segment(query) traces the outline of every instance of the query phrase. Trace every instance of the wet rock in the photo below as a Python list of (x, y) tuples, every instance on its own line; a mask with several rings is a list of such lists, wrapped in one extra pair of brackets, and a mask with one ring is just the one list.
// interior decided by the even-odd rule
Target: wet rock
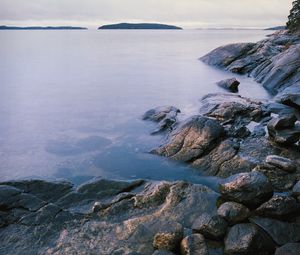
[[(223, 46), (218, 48), (201, 58), (201, 60), (207, 64), (223, 68), (235, 73), (239, 73), (248, 74), (254, 77), (258, 82), (262, 83), (264, 87), (274, 94), (275, 94), (295, 84), (299, 81), (300, 74), (299, 73), (300, 65), (299, 61), (300, 56), (299, 43), (299, 39), (295, 36), (284, 33), (275, 33), (266, 39), (254, 44), (240, 43)], [(294, 107), (299, 107), (298, 97), (294, 96), (290, 99), (289, 97), (282, 101)], [(285, 42), (285, 46), (277, 43), (278, 41)]]
[(263, 111), (261, 102), (253, 100), (248, 98), (242, 97), (238, 95), (226, 93), (216, 93), (214, 94), (209, 94), (205, 96), (201, 99), (201, 103), (200, 114), (218, 119), (220, 121), (227, 124), (229, 123), (233, 123), (236, 125), (245, 125), (249, 124), (253, 120), (260, 120), (264, 115), (269, 113)]
[(175, 251), (183, 237), (183, 228), (181, 224), (174, 222), (170, 222), (168, 223), (167, 223), (162, 226), (161, 227), (159, 232), (155, 234), (153, 244), (154, 248), (159, 249), (163, 249), (171, 251)]
[(273, 219), (265, 218), (253, 217), (255, 218), (250, 218), (250, 221), (255, 224), (262, 228), (263, 230), (267, 232), (278, 245), (283, 245), (288, 243), (299, 242), (300, 240), (300, 224), (294, 223), (290, 223)]
[(232, 78), (224, 80), (218, 82), (217, 85), (225, 89), (230, 91), (231, 92), (238, 92), (238, 87), (240, 84), (240, 82), (235, 78)]
[(300, 94), (287, 94), (283, 96), (280, 99), (280, 101), (281, 103), (286, 105), (289, 106), (296, 108), (298, 110), (300, 110)]
[(244, 173), (238, 174), (228, 178), (224, 183), (220, 185), (220, 191), (222, 196), (225, 199), (236, 202), (241, 203), (252, 208), (258, 206), (270, 198), (273, 194), (273, 190), (272, 186), (268, 180), (266, 176), (256, 171), (248, 173)]
[(276, 218), (285, 220), (287, 217), (300, 214), (300, 203), (295, 199), (293, 197), (280, 195), (274, 195), (271, 199), (263, 204), (258, 208), (255, 211), (255, 213), (261, 216), (266, 217)]
[(281, 130), (285, 129), (292, 128), (295, 126), (295, 123), (297, 120), (296, 116), (293, 114), (287, 114), (273, 118), (272, 119), (268, 124), (268, 128), (274, 130)]
[(293, 128), (281, 130), (276, 130), (272, 127), (268, 125), (268, 128), (269, 138), (276, 143), (285, 145), (289, 145), (294, 144), (299, 141), (300, 135), (300, 125), (297, 125)]
[(281, 169), (272, 165), (264, 163), (254, 168), (254, 171), (257, 171), (262, 173), (267, 177), (275, 191), (281, 192), (284, 191), (289, 191), (294, 185), (296, 181), (296, 175), (294, 174), (289, 174), (288, 172), (284, 171)]
[(196, 233), (200, 233), (204, 235), (206, 237), (212, 239), (220, 240), (221, 239), (225, 236), (227, 228), (227, 223), (223, 218), (218, 215), (214, 215), (214, 216), (207, 214), (202, 214), (202, 215), (198, 217), (195, 221), (192, 226), (193, 231)]
[(297, 167), (295, 162), (287, 158), (282, 157), (275, 155), (269, 155), (266, 159), (266, 163), (268, 163), (277, 167), (278, 167), (283, 170), (287, 172), (292, 173), (296, 171)]
[(299, 255), (300, 253), (300, 243), (289, 243), (285, 245), (283, 245), (283, 246), (276, 249), (275, 255)]
[(175, 130), (171, 133), (169, 141), (164, 145), (152, 151), (152, 153), (159, 155), (168, 157), (175, 160), (186, 162), (196, 159), (215, 147), (220, 140), (223, 134), (223, 128), (218, 121), (202, 116), (195, 116), (190, 118)]
[(218, 209), (218, 215), (219, 215), (225, 219), (229, 224), (235, 224), (240, 223), (246, 220), (250, 216), (250, 212), (248, 208), (241, 204), (233, 202), (225, 202), (225, 203), (221, 205)]
[(250, 51), (255, 45), (254, 43), (240, 43), (238, 44), (232, 44), (220, 47), (214, 50), (201, 58), (202, 61), (210, 65), (216, 66), (220, 67), (225, 68), (233, 62), (234, 60)]
[(280, 103), (275, 102), (271, 102), (266, 105), (267, 110), (273, 113), (281, 115), (293, 115), (295, 114), (295, 110), (293, 108)]
[(200, 234), (193, 234), (184, 238), (181, 242), (181, 254), (184, 255), (209, 255), (207, 246), (205, 240), (204, 236)]
[(239, 224), (232, 227), (229, 231), (224, 240), (225, 244), (225, 254), (238, 255), (242, 254), (253, 255), (251, 254), (264, 255), (273, 254), (275, 249), (275, 245), (267, 235), (255, 225), (250, 223), (243, 224)]
[(179, 109), (173, 106), (162, 106), (150, 110), (145, 113), (143, 117), (143, 120), (148, 120), (153, 121), (158, 123), (158, 128), (154, 131), (151, 133), (154, 134), (164, 131), (168, 129), (172, 129), (172, 127), (177, 121), (177, 116), (180, 111)]
[(292, 192), (293, 196), (298, 197), (300, 196), (300, 181), (298, 181), (294, 186)]

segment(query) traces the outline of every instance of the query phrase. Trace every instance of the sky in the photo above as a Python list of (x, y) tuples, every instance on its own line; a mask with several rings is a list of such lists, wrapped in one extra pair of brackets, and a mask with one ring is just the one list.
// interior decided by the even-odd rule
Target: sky
[(285, 24), (293, 0), (0, 0), (0, 24), (7, 25), (72, 25), (85, 26), (91, 28), (95, 28), (101, 25), (109, 23), (128, 22), (154, 22), (172, 24), (181, 26), (185, 28), (226, 28), (233, 27), (262, 28), (276, 26)]

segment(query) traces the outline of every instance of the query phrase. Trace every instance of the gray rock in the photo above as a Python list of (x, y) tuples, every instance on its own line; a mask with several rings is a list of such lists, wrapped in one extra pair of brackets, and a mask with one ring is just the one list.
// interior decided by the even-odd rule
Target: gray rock
[(227, 223), (223, 218), (218, 215), (214, 215), (214, 216), (207, 214), (202, 214), (202, 215), (198, 217), (195, 221), (192, 226), (193, 231), (196, 233), (200, 233), (204, 235), (206, 237), (210, 239), (214, 239), (219, 240), (223, 238), (225, 236), (228, 225)]
[(193, 234), (184, 238), (181, 242), (181, 254), (184, 255), (209, 255), (208, 249), (206, 244), (204, 236), (200, 234)]
[(286, 244), (276, 249), (275, 255), (299, 255), (300, 253), (300, 243), (289, 243), (287, 244)]
[(254, 254), (261, 255), (270, 255), (274, 254), (275, 249), (275, 245), (265, 233), (253, 224), (249, 223), (239, 224), (232, 227), (229, 231), (224, 240), (225, 244), (225, 254), (236, 255), (244, 254), (250, 255)]
[(263, 204), (258, 208), (255, 211), (255, 213), (261, 216), (274, 218), (283, 219), (283, 220), (289, 217), (289, 216), (298, 215), (300, 214), (300, 203), (295, 199), (293, 197), (280, 195), (274, 195), (271, 199)]
[(282, 245), (289, 243), (298, 242), (300, 241), (300, 224), (294, 223), (290, 223), (281, 221), (274, 219), (255, 217), (254, 218), (250, 218), (250, 221), (260, 227), (269, 234), (276, 243), (281, 246)]
[(287, 172), (292, 173), (296, 171), (297, 167), (296, 163), (293, 161), (287, 158), (282, 157), (275, 155), (269, 155), (266, 159), (266, 163), (268, 163), (277, 167), (278, 167), (283, 170)]
[[(300, 74), (299, 70), (300, 68), (299, 57), (300, 59), (299, 40), (295, 36), (284, 33), (275, 33), (272, 36), (255, 44), (247, 43), (232, 44), (220, 47), (214, 50), (200, 59), (207, 64), (223, 68), (235, 73), (239, 73), (248, 74), (254, 77), (258, 82), (262, 83), (264, 87), (274, 94), (275, 94), (299, 82)], [(294, 96), (290, 99), (289, 97), (281, 102), (283, 102), (294, 107), (299, 107), (299, 97)], [(278, 44), (279, 41), (286, 45)]]
[(246, 220), (247, 220), (250, 215), (250, 211), (248, 208), (241, 204), (233, 202), (225, 202), (225, 203), (221, 205), (218, 209), (218, 214), (222, 217), (230, 224), (235, 224), (240, 223)]
[(224, 123), (233, 123), (236, 125), (247, 125), (252, 121), (259, 120), (266, 114), (269, 112), (264, 112), (261, 102), (253, 100), (233, 94), (225, 93), (216, 93), (214, 94), (209, 94), (205, 96), (201, 99), (201, 103), (200, 114), (211, 117), (215, 118)]
[(158, 123), (158, 127), (154, 132), (153, 130), (152, 134), (155, 134), (172, 128), (177, 121), (177, 116), (180, 111), (179, 109), (173, 106), (160, 106), (162, 107), (157, 107), (146, 112), (143, 117), (143, 120), (148, 120), (153, 121)]
[[(207, 187), (183, 182), (140, 182), (138, 186), (136, 182), (112, 181), (106, 181), (98, 179), (83, 185), (76, 189), (72, 188), (66, 195), (63, 191), (60, 198), (57, 192), (41, 191), (26, 193), (22, 190), (0, 182), (1, 198), (3, 202), (11, 206), (0, 207), (0, 238), (1, 242), (0, 253), (11, 254), (96, 254), (100, 251), (104, 254), (137, 254), (150, 255), (154, 252), (153, 241), (156, 246), (170, 248), (179, 247), (182, 238), (183, 228), (191, 229), (192, 224), (198, 216), (204, 213), (216, 215), (216, 203), (219, 195)], [(29, 196), (37, 201), (42, 201), (44, 205), (39, 209), (32, 211), (26, 207), (19, 208), (20, 203), (9, 204), (6, 200), (15, 197), (21, 197), (25, 195)], [(26, 191), (31, 191), (30, 184), (19, 181), (19, 185), (27, 185)], [(96, 201), (101, 205), (95, 212), (91, 211)], [(35, 192), (40, 197), (55, 202), (49, 203), (36, 197)], [(51, 187), (52, 183), (46, 181), (43, 185)], [(37, 183), (31, 182), (34, 188)]]
[(180, 243), (183, 237), (183, 228), (181, 224), (174, 222), (169, 222), (160, 226), (159, 232), (155, 234), (153, 242), (153, 245), (155, 249), (163, 249), (167, 250), (172, 251), (176, 250)]
[(273, 194), (273, 189), (271, 184), (266, 176), (256, 171), (248, 173), (244, 173), (238, 174), (228, 178), (224, 183), (220, 185), (220, 191), (222, 196), (225, 199), (236, 202), (241, 203), (251, 208), (258, 206), (270, 198)]
[(298, 110), (300, 110), (300, 94), (287, 94), (283, 96), (280, 99), (280, 101), (281, 103), (286, 105), (289, 106), (296, 108)]
[(197, 158), (201, 156), (208, 151), (214, 148), (220, 139), (223, 134), (223, 127), (216, 120), (201, 116), (195, 116), (190, 118), (175, 130), (171, 133), (169, 141), (164, 145), (152, 151), (152, 153), (168, 157), (172, 159), (187, 162)]
[(238, 92), (238, 87), (240, 84), (240, 82), (235, 78), (231, 78), (229, 79), (223, 80), (218, 82), (217, 85), (225, 89), (230, 91), (231, 92), (235, 93)]
[(300, 196), (300, 181), (298, 181), (294, 186), (292, 192), (293, 196), (297, 197)]
[(297, 120), (296, 116), (293, 114), (286, 114), (284, 115), (283, 115), (273, 118), (272, 119), (268, 124), (268, 128), (272, 129), (273, 130), (280, 130), (292, 128), (295, 126), (295, 123)]
[(296, 174), (290, 174), (287, 172), (279, 168), (269, 164), (264, 163), (254, 168), (254, 171), (257, 171), (262, 173), (267, 177), (275, 191), (281, 192), (286, 191), (290, 191), (293, 187), (296, 181)]
[(294, 144), (299, 141), (300, 135), (300, 125), (297, 125), (293, 128), (281, 130), (276, 130), (272, 127), (268, 125), (268, 131), (270, 139), (276, 143), (285, 145), (289, 145)]

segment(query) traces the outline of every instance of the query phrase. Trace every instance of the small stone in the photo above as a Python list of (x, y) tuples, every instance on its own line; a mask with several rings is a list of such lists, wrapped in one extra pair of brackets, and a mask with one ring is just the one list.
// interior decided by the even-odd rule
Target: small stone
[(238, 87), (240, 84), (240, 82), (235, 78), (232, 78), (224, 80), (218, 82), (217, 85), (225, 89), (230, 91), (231, 92), (238, 92)]
[(222, 197), (226, 200), (232, 201), (236, 202), (241, 203), (251, 208), (258, 206), (269, 199), (273, 194), (273, 189), (271, 184), (265, 175), (261, 173), (256, 171), (251, 171), (253, 172), (237, 174), (230, 177), (222, 184), (220, 184), (220, 190)]
[(183, 228), (181, 224), (174, 222), (170, 222), (162, 226), (158, 233), (155, 234), (153, 243), (153, 247), (156, 249), (164, 249), (170, 251), (174, 251), (180, 244), (181, 239), (182, 241), (183, 235)]
[(282, 157), (275, 155), (268, 155), (266, 159), (266, 163), (268, 163), (277, 167), (278, 167), (283, 170), (287, 172), (292, 173), (296, 171), (297, 167), (295, 162), (287, 158)]
[(289, 243), (285, 245), (283, 245), (283, 246), (276, 249), (275, 255), (299, 255), (300, 253), (300, 243)]
[(296, 199), (292, 197), (288, 196), (278, 195), (274, 195), (271, 199), (263, 204), (258, 208), (255, 211), (255, 213), (261, 216), (275, 218), (284, 219), (288, 216), (296, 215), (300, 213), (300, 205)]
[(205, 240), (204, 236), (200, 234), (193, 234), (184, 238), (181, 242), (181, 254), (184, 255), (209, 255), (207, 246)]
[(222, 217), (230, 224), (234, 224), (239, 223), (244, 221), (250, 216), (250, 212), (248, 208), (241, 204), (233, 202), (225, 202), (225, 203), (221, 205), (218, 209), (218, 214)]
[(225, 244), (225, 254), (236, 255), (242, 255), (240, 254), (251, 255), (253, 254), (258, 255), (269, 255), (274, 254), (275, 246), (271, 239), (261, 230), (253, 224), (249, 223), (239, 224), (232, 227), (229, 231), (224, 240)]
[(295, 197), (299, 197), (300, 195), (300, 181), (298, 181), (294, 186), (292, 191), (292, 195)]
[(226, 221), (221, 217), (217, 215), (212, 216), (208, 214), (202, 214), (201, 216), (196, 219), (192, 226), (192, 228), (195, 233), (200, 233), (204, 235), (205, 237), (218, 240), (222, 239), (225, 236), (228, 225)]

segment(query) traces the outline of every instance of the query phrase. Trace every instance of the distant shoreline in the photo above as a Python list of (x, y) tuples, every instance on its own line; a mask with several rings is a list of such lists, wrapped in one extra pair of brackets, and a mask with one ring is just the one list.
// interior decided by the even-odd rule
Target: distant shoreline
[(47, 27), (39, 26), (22, 27), (14, 26), (0, 26), (0, 30), (88, 30), (88, 28), (82, 27), (64, 26), (45, 26)]

